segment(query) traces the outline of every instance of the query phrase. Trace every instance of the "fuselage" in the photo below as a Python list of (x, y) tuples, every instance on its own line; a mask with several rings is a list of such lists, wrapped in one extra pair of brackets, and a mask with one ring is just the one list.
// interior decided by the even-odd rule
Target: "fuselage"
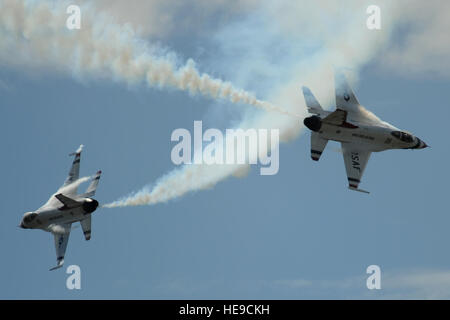
[(355, 143), (361, 146), (361, 148), (374, 152), (384, 151), (390, 149), (421, 149), (428, 146), (422, 140), (407, 132), (399, 129), (383, 121), (380, 125), (373, 124), (359, 123), (355, 121), (349, 122), (345, 122), (339, 125), (329, 124), (325, 122), (318, 116), (313, 116), (305, 119), (304, 123), (309, 129), (318, 133), (323, 138), (327, 140), (332, 140), (344, 143)]
[[(79, 178), (80, 162), (83, 145), (81, 145), (75, 152), (70, 154), (74, 156), (68, 175), (63, 184), (55, 193), (51, 195), (47, 202), (37, 210), (25, 213), (22, 218), (19, 227), (26, 229), (37, 229), (52, 233), (54, 239), (54, 243), (56, 255), (56, 265), (49, 270), (55, 270), (61, 268), (64, 263), (64, 259), (73, 223), (79, 222), (82, 229), (85, 240), (91, 240), (91, 228), (92, 222), (91, 215), (97, 208), (99, 204), (98, 201), (92, 198), (95, 194), (102, 173), (100, 169), (94, 176), (89, 177)], [(78, 188), (84, 181), (92, 180), (85, 192), (81, 194), (76, 193)]]
[(52, 196), (47, 203), (36, 211), (25, 213), (20, 224), (20, 227), (26, 229), (41, 229), (50, 232), (58, 232), (56, 225), (68, 224), (80, 221), (86, 218), (86, 216), (92, 214), (98, 206), (98, 201), (91, 198), (85, 198), (75, 199), (79, 202), (79, 206), (72, 208), (68, 208), (64, 205), (53, 195)]

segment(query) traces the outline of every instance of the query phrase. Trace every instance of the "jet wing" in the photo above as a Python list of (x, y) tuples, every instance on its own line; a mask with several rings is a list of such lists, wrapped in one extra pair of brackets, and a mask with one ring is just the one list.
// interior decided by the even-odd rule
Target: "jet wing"
[(61, 232), (52, 232), (54, 236), (55, 249), (56, 249), (57, 264), (56, 266), (50, 269), (50, 271), (57, 269), (62, 267), (64, 263), (64, 258), (69, 238), (71, 229), (71, 225), (63, 224), (65, 225), (55, 225), (55, 227), (59, 227), (61, 230)]
[[(83, 147), (83, 145), (79, 145), (81, 146), (73, 153), (69, 155), (75, 155), (72, 165), (67, 178), (66, 179), (62, 187), (64, 187), (74, 182), (79, 179), (80, 160)], [(75, 188), (74, 194), (76, 194), (76, 190)]]
[(348, 177), (349, 189), (362, 192), (369, 193), (366, 191), (358, 188), (360, 182), (371, 153), (370, 151), (359, 148), (351, 143), (341, 143), (342, 147), (347, 176)]
[(60, 193), (60, 194), (55, 195), (55, 196), (60, 202), (64, 204), (64, 207), (61, 209), (72, 209), (78, 207), (82, 205), (82, 203), (68, 197)]

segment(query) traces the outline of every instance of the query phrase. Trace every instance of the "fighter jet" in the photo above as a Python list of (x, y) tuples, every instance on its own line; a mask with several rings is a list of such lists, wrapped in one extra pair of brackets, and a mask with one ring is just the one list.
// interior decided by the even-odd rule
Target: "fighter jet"
[(91, 215), (98, 207), (98, 201), (92, 198), (95, 194), (100, 179), (101, 171), (98, 171), (93, 178), (85, 193), (81, 194), (77, 194), (77, 188), (81, 181), (79, 179), (80, 159), (83, 146), (82, 144), (76, 152), (69, 154), (75, 156), (69, 174), (64, 183), (50, 198), (43, 206), (34, 211), (25, 213), (19, 227), (26, 229), (40, 229), (44, 231), (50, 232), (54, 235), (54, 239), (57, 261), (57, 265), (49, 270), (54, 270), (63, 266), (65, 253), (67, 246), (72, 224), (76, 222), (80, 222), (86, 241), (91, 239)]
[(309, 113), (315, 114), (304, 119), (304, 125), (311, 130), (311, 157), (315, 162), (319, 160), (329, 140), (341, 142), (343, 156), (350, 190), (360, 191), (366, 193), (370, 192), (358, 188), (366, 166), (372, 152), (378, 152), (391, 149), (421, 149), (426, 148), (427, 144), (417, 137), (407, 131), (401, 130), (386, 122), (381, 120), (371, 112), (365, 109), (359, 102), (348, 83), (346, 78), (341, 72), (335, 72), (335, 81), (336, 110), (331, 112), (323, 109), (307, 86), (302, 88), (304, 96)]

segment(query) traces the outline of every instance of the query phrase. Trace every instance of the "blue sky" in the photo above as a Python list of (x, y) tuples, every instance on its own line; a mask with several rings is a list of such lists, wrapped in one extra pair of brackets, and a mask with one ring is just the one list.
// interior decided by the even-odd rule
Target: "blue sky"
[[(280, 144), (280, 170), (276, 176), (260, 176), (257, 166), (244, 178), (230, 177), (207, 190), (194, 192), (166, 203), (148, 206), (109, 209), (99, 208), (93, 215), (92, 240), (85, 241), (80, 228), (72, 230), (64, 268), (53, 272), (47, 271), (56, 261), (52, 234), (34, 230), (22, 230), (17, 227), (24, 212), (39, 208), (65, 180), (71, 161), (68, 154), (84, 143), (80, 175), (86, 176), (101, 168), (103, 175), (96, 196), (100, 203), (111, 202), (156, 180), (174, 168), (170, 159), (172, 130), (179, 128), (192, 130), (194, 120), (203, 120), (205, 126), (222, 128), (237, 122), (245, 115), (263, 112), (248, 106), (192, 95), (178, 90), (125, 84), (107, 77), (76, 77), (51, 65), (27, 67), (28, 63), (12, 65), (2, 61), (0, 72), (0, 133), (2, 137), (3, 199), (1, 203), (0, 245), (3, 263), (0, 268), (0, 297), (6, 299), (91, 298), (158, 299), (252, 299), (441, 298), (449, 298), (450, 256), (446, 254), (450, 236), (448, 231), (447, 192), (449, 150), (447, 146), (449, 111), (445, 104), (450, 100), (448, 60), (442, 60), (441, 71), (430, 65), (412, 71), (415, 66), (428, 62), (418, 58), (410, 59), (416, 64), (395, 69), (388, 63), (393, 51), (382, 49), (374, 59), (370, 54), (358, 67), (358, 82), (355, 91), (360, 102), (381, 118), (400, 128), (413, 132), (432, 147), (422, 150), (396, 150), (372, 154), (360, 187), (371, 191), (370, 195), (348, 191), (344, 165), (337, 143), (330, 143), (318, 164), (310, 160), (309, 133), (305, 130), (291, 142)], [(232, 25), (240, 25), (252, 11), (244, 11), (226, 20), (218, 7), (211, 15), (222, 17), (211, 23), (213, 37), (197, 26), (181, 34), (160, 33), (158, 42), (176, 52), (182, 60), (192, 56), (201, 70), (213, 73), (264, 96), (272, 81), (279, 87), (288, 66), (280, 62), (278, 79), (263, 79), (266, 71), (260, 70), (257, 78), (264, 81), (252, 85), (251, 75), (226, 70), (226, 65), (241, 66), (240, 57), (223, 49), (233, 47), (223, 42)], [(370, 291), (366, 288), (366, 267), (373, 264), (380, 265), (382, 273), (382, 290)], [(65, 267), (72, 264), (80, 265), (82, 274), (81, 290), (67, 290)], [(411, 34), (399, 28), (386, 47), (395, 46), (397, 39), (410, 44)], [(253, 69), (266, 63), (265, 57), (252, 55), (252, 59), (262, 59), (248, 68)], [(276, 62), (270, 65), (270, 77), (277, 72)], [(143, 37), (149, 41), (155, 36), (150, 32)], [(286, 53), (290, 48), (287, 44), (281, 51)]]

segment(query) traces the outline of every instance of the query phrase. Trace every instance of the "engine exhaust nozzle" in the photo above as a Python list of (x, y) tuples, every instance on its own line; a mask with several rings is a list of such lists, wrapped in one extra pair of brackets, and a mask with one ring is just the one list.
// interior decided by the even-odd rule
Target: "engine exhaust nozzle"
[(322, 121), (320, 117), (315, 115), (310, 117), (305, 118), (303, 122), (306, 127), (312, 131), (317, 132), (320, 130), (322, 123)]

